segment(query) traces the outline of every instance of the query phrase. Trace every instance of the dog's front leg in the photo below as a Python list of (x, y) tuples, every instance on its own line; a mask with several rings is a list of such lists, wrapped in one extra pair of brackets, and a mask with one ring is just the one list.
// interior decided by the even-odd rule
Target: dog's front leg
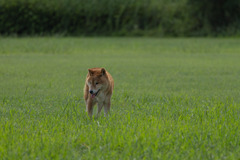
[(90, 99), (89, 101), (88, 99), (86, 108), (87, 110), (89, 118), (90, 117), (92, 117), (93, 111), (93, 103)]
[(97, 116), (99, 116), (103, 106), (103, 102), (99, 102), (98, 105), (98, 111)]
[(106, 103), (105, 101), (104, 110), (104, 116), (107, 116), (110, 110), (111, 103), (110, 98)]

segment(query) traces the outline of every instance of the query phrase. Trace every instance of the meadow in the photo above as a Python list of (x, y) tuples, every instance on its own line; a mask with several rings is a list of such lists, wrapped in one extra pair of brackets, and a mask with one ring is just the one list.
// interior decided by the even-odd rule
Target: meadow
[[(0, 160), (21, 159), (147, 159), (240, 159), (240, 153), (240, 62), (240, 39), (220, 38), (101, 38), (44, 37), (40, 38), (0, 38)], [(98, 118), (89, 119), (85, 111), (85, 104), (83, 98), (83, 88), (88, 67), (105, 67), (112, 75), (115, 81), (115, 86), (112, 101), (111, 114), (105, 118), (103, 114)]]

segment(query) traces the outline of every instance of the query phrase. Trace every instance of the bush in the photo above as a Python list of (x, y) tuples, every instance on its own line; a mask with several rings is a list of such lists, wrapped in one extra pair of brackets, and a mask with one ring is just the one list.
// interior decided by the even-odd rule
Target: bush
[(188, 0), (188, 4), (190, 8), (191, 6), (190, 14), (193, 19), (195, 19), (193, 30), (192, 32), (197, 32), (202, 31), (201, 35), (202, 34), (207, 35), (233, 35), (240, 32), (240, 0), (192, 0)]
[(0, 3), (0, 33), (6, 35), (14, 34), (21, 35), (34, 35), (53, 34), (82, 35), (142, 35), (146, 34), (153, 35), (179, 35), (175, 25), (181, 25), (181, 17), (174, 17), (180, 10), (178, 4), (183, 4), (184, 1), (177, 2), (171, 2), (164, 0), (160, 1), (152, 0), (111, 0), (113, 1), (105, 0), (53, 0), (49, 1), (45, 0), (40, 1), (38, 0), (2, 0)]
[[(214, 0), (211, 0), (207, 6), (208, 1), (192, 0), (118, 0), (40, 0), (0, 0), (0, 34), (5, 35), (10, 35), (14, 34), (19, 35), (51, 35), (55, 34), (68, 35), (82, 35), (127, 36), (135, 35), (164, 36), (181, 36), (206, 35), (215, 31), (220, 31), (215, 33), (221, 34), (219, 33), (230, 34), (239, 33), (239, 3), (229, 3), (222, 0), (217, 6), (215, 6)], [(218, 6), (224, 7), (217, 10), (215, 9)], [(226, 10), (226, 12), (221, 12)]]

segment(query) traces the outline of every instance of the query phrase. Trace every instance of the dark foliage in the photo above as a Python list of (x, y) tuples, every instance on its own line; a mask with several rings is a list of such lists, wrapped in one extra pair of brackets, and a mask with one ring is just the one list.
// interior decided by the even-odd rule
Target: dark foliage
[(52, 35), (56, 34), (67, 35), (93, 35), (116, 36), (148, 35), (149, 36), (193, 36), (216, 35), (235, 35), (240, 33), (240, 5), (239, 0), (181, 0), (177, 1), (173, 0), (123, 0), (63, 0), (13, 0), (0, 0), (0, 34), (5, 35)]

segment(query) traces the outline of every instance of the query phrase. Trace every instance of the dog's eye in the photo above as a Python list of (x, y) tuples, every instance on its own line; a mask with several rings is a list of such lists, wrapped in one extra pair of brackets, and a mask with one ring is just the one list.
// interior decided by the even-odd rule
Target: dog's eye
[(96, 86), (98, 83), (99, 82), (96, 82)]

